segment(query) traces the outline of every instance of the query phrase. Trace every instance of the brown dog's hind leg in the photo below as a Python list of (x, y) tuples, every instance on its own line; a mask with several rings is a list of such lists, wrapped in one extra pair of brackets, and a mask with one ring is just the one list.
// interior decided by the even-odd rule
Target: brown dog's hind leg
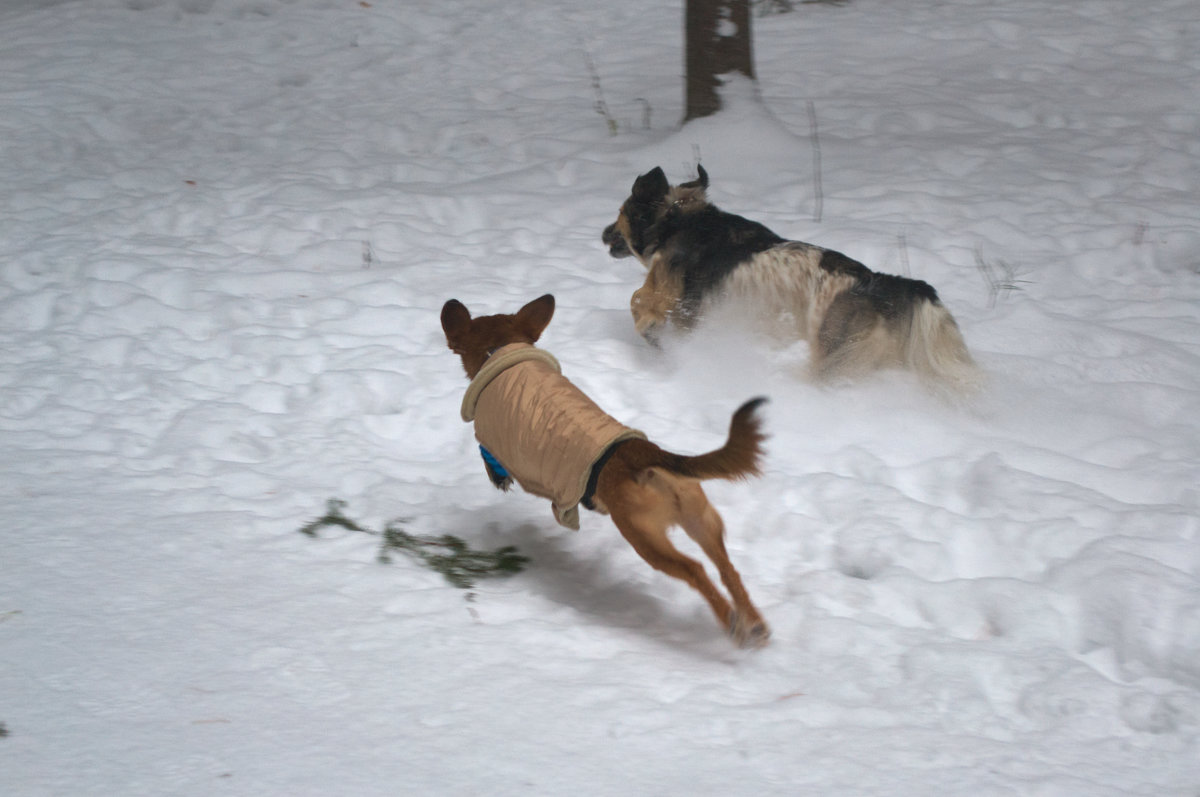
[(761, 647), (766, 645), (770, 636), (769, 628), (750, 598), (736, 569), (729, 558), (724, 542), (724, 526), (722, 518), (708, 500), (700, 484), (692, 481), (677, 480), (681, 511), (681, 524), (686, 532), (702, 549), (717, 568), (721, 579), (731, 596), (736, 607), (727, 627), (730, 634), (741, 647)]
[(631, 480), (623, 481), (603, 498), (613, 521), (623, 536), (640, 556), (653, 568), (673, 577), (687, 582), (707, 600), (722, 628), (731, 629), (736, 618), (734, 609), (713, 583), (700, 563), (678, 551), (668, 537), (668, 528), (679, 523), (678, 508), (673, 496), (651, 477), (640, 483)]
[[(650, 468), (633, 475), (626, 471), (625, 478), (605, 479), (614, 475), (607, 467), (601, 477), (600, 492), (614, 522), (622, 534), (640, 556), (655, 569), (687, 582), (707, 600), (719, 623), (741, 647), (760, 647), (766, 644), (770, 634), (766, 624), (746, 592), (739, 575), (729, 559), (723, 543), (723, 522), (696, 481), (680, 478), (655, 468)], [(668, 530), (673, 526), (681, 526), (700, 546), (717, 567), (721, 578), (734, 600), (733, 606), (711, 580), (701, 564), (680, 552), (669, 539)]]

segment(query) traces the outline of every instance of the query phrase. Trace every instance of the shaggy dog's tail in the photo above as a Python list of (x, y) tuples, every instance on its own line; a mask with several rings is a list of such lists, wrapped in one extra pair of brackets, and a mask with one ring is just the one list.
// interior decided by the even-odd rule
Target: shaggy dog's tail
[(763, 397), (758, 397), (743, 404), (732, 416), (728, 439), (721, 448), (696, 456), (685, 456), (664, 451), (662, 460), (655, 464), (668, 471), (681, 476), (702, 480), (717, 478), (731, 480), (744, 479), (761, 473), (762, 444), (767, 435), (762, 431), (762, 422), (757, 413), (758, 408), (768, 400)]
[(934, 390), (961, 396), (973, 393), (982, 385), (982, 374), (968, 351), (961, 333), (954, 319), (947, 309), (938, 301), (921, 300), (913, 304), (910, 330), (904, 342), (903, 356), (907, 364)]

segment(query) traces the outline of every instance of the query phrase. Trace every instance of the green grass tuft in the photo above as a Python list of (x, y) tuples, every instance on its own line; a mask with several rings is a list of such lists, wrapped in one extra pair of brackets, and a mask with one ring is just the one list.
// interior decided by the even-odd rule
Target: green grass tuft
[(332, 526), (380, 537), (381, 543), (376, 559), (382, 563), (392, 563), (394, 553), (399, 552), (415, 557), (426, 566), (439, 572), (454, 586), (469, 590), (479, 578), (510, 575), (520, 572), (529, 561), (527, 557), (520, 555), (514, 546), (505, 546), (492, 551), (474, 550), (460, 538), (449, 534), (437, 536), (415, 535), (403, 530), (400, 519), (389, 522), (382, 532), (364, 527), (346, 516), (343, 511), (347, 504), (339, 499), (328, 499), (325, 515), (314, 520), (299, 529), (300, 533), (316, 538), (320, 529)]

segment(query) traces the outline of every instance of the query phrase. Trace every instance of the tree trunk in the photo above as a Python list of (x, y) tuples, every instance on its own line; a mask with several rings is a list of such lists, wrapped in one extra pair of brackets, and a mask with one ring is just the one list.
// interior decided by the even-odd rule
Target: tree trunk
[(686, 108), (684, 122), (713, 114), (720, 109), (719, 87), (721, 74), (738, 73), (750, 79), (755, 79), (752, 50), (750, 0), (686, 0), (685, 17), (685, 56)]

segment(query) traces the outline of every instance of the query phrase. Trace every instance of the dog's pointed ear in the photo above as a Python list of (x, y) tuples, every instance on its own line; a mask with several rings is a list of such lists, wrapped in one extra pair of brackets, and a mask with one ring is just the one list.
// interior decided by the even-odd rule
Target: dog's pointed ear
[(662, 167), (655, 167), (654, 169), (638, 177), (633, 186), (632, 194), (635, 199), (647, 201), (655, 201), (666, 195), (670, 186)]
[(688, 182), (680, 184), (679, 188), (697, 188), (701, 190), (706, 190), (709, 184), (708, 175), (706, 171), (701, 165), (697, 164), (698, 178)]
[(452, 349), (470, 327), (471, 317), (469, 310), (459, 300), (451, 299), (444, 304), (441, 314), (441, 324), (449, 345)]
[(514, 323), (520, 331), (529, 336), (532, 341), (536, 342), (552, 318), (555, 308), (555, 297), (551, 294), (545, 294), (522, 307), (516, 314), (514, 318)]

